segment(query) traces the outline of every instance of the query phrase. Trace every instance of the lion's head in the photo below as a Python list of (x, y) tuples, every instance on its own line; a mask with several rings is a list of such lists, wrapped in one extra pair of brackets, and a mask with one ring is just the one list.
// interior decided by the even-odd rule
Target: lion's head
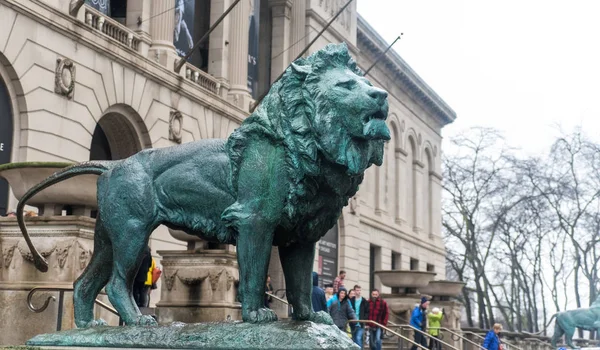
[(299, 184), (305, 176), (318, 176), (324, 161), (341, 166), (349, 176), (363, 176), (364, 171), (372, 164), (382, 165), (384, 142), (390, 139), (390, 132), (385, 122), (388, 112), (387, 93), (371, 84), (363, 75), (350, 55), (345, 44), (330, 44), (306, 58), (298, 59), (288, 67), (280, 80), (272, 86), (268, 94), (257, 109), (228, 139), (228, 150), (232, 163), (232, 184), (235, 189), (237, 180), (237, 166), (241, 156), (249, 140), (258, 136), (266, 137), (282, 144), (288, 151), (288, 164), (293, 171), (294, 184)]

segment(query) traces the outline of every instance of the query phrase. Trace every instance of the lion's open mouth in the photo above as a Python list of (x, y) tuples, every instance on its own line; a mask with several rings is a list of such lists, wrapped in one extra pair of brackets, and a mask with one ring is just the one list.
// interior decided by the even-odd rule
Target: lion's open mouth
[(384, 120), (387, 118), (387, 113), (381, 109), (367, 116), (364, 121), (363, 136), (368, 140), (390, 140), (390, 132)]
[(378, 110), (377, 112), (373, 113), (370, 117), (370, 119), (376, 119), (385, 120), (387, 116), (382, 110)]
[(366, 114), (363, 118), (363, 123), (366, 124), (375, 119), (381, 120), (385, 120), (387, 116), (387, 115), (384, 111), (380, 110), (377, 110), (377, 111), (371, 114)]

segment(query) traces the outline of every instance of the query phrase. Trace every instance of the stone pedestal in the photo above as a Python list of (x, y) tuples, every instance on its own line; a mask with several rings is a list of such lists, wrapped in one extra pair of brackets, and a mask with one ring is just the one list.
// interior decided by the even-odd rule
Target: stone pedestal
[[(33, 243), (49, 263), (49, 270), (45, 273), (38, 271), (32, 263), (33, 259), (14, 217), (0, 218), (0, 251), (2, 255), (0, 261), (0, 328), (2, 332), (0, 339), (0, 345), (18, 345), (37, 334), (55, 331), (57, 327), (58, 301), (59, 292), (37, 292), (32, 299), (33, 307), (40, 308), (49, 296), (55, 296), (56, 300), (51, 301), (47, 309), (39, 314), (29, 310), (27, 304), (27, 296), (32, 287), (55, 287), (72, 288), (74, 281), (86, 267), (91, 257), (93, 246), (93, 236), (95, 220), (88, 217), (72, 216), (52, 216), (50, 217), (27, 217), (26, 221)], [(65, 292), (64, 297), (63, 315), (61, 329), (74, 328), (72, 292)], [(97, 306), (95, 317), (104, 319), (112, 325), (118, 325), (118, 318)], [(105, 295), (101, 295), (98, 299), (108, 302)]]
[(237, 287), (239, 280), (239, 271), (235, 254), (229, 246), (228, 249), (211, 249), (191, 251), (157, 251), (162, 258), (163, 270), (161, 292), (161, 300), (157, 305), (156, 313), (160, 324), (169, 323), (175, 321), (190, 323), (222, 321), (229, 319), (234, 320), (241, 320), (241, 305), (237, 300)]
[(395, 323), (402, 324), (408, 324), (410, 320), (411, 313), (414, 308), (419, 302), (420, 298), (420, 294), (383, 294), (382, 297), (387, 303), (388, 307), (392, 314), (390, 314), (390, 320)]
[(230, 321), (222, 322), (195, 324), (189, 324), (175, 323), (153, 327), (140, 326), (118, 327), (95, 327), (87, 329), (79, 329), (50, 334), (41, 334), (28, 341), (26, 345), (42, 347), (81, 349), (136, 348), (169, 349), (286, 349), (292, 350), (335, 349), (359, 349), (346, 334), (333, 325), (316, 324), (311, 322), (298, 322), (292, 321), (257, 324)]

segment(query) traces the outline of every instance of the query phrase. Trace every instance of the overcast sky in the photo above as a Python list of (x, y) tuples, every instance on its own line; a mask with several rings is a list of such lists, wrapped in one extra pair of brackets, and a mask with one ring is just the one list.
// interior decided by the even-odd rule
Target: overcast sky
[(489, 126), (501, 129), (511, 145), (522, 148), (527, 153), (545, 152), (558, 132), (558, 125), (568, 132), (580, 124), (595, 140), (600, 140), (600, 19), (600, 0), (555, 1), (551, 0), (514, 0), (492, 1), (470, 0), (358, 0), (358, 12), (390, 43), (401, 33), (405, 34), (393, 47), (403, 58), (457, 113), (457, 120), (442, 131), (446, 139), (460, 130), (473, 126)]

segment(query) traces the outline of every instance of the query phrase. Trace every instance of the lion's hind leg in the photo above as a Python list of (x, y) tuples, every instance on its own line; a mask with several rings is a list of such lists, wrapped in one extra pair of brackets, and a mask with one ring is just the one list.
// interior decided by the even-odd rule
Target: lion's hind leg
[(565, 333), (564, 331), (558, 322), (558, 321), (555, 322), (554, 333), (551, 340), (551, 344), (553, 348), (556, 348), (557, 347), (557, 343), (560, 339)]
[(113, 272), (107, 287), (107, 293), (111, 302), (118, 312), (123, 321), (128, 325), (156, 325), (155, 319), (147, 315), (142, 315), (134, 299), (132, 291), (133, 281), (138, 271), (152, 230), (148, 230), (141, 225), (131, 225), (132, 221), (128, 221), (128, 225), (123, 225), (126, 227), (120, 227), (118, 239), (113, 245)]
[(104, 229), (101, 218), (99, 216), (96, 221), (96, 225), (94, 237), (94, 249), (91, 260), (89, 264), (81, 275), (74, 283), (74, 304), (75, 324), (80, 328), (106, 324), (103, 320), (94, 320), (94, 313), (93, 311), (95, 299), (101, 290), (107, 283), (111, 275), (112, 265), (112, 246)]
[(576, 327), (572, 325), (565, 324), (561, 324), (561, 329), (562, 327), (565, 334), (565, 341), (568, 346), (573, 349), (577, 349), (577, 348), (573, 343), (573, 338), (575, 331)]

